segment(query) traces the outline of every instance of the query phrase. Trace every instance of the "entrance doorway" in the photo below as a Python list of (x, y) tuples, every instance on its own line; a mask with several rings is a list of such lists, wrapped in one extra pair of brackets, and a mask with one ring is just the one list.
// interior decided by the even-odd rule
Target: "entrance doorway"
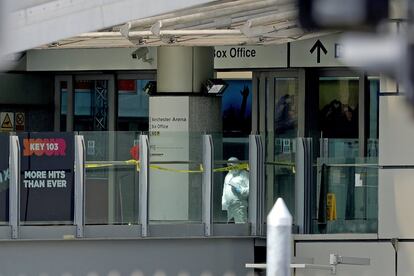
[(99, 131), (114, 130), (116, 118), (115, 114), (115, 92), (114, 77), (111, 75), (78, 75), (74, 76), (57, 76), (55, 80), (55, 131)]
[(256, 72), (254, 75), (253, 114), (253, 130), (263, 135), (265, 139), (266, 185), (265, 189), (266, 193), (266, 211), (269, 211), (278, 197), (282, 197), (285, 201), (291, 213), (295, 214), (295, 186), (296, 178), (295, 171), (296, 149), (296, 138), (303, 132), (304, 122), (304, 117), (303, 94), (304, 88), (300, 81), (299, 75), (302, 73), (299, 70), (285, 71), (263, 72)]
[[(299, 226), (304, 222), (306, 233), (331, 233), (346, 232), (356, 228), (363, 232), (371, 232), (376, 230), (377, 204), (377, 184), (378, 106), (379, 80), (375, 77), (369, 77), (363, 73), (357, 73), (342, 69), (307, 69), (255, 72), (253, 76), (253, 100), (252, 129), (263, 136), (266, 147), (265, 208), (268, 212), (278, 197), (283, 197), (296, 222), (295, 214), (299, 212), (297, 222)], [(328, 198), (335, 198), (335, 216), (327, 218)], [(305, 152), (298, 150), (298, 137), (305, 137), (310, 144)], [(299, 163), (306, 168), (306, 175), (297, 172), (298, 160), (304, 158), (308, 161)], [(296, 202), (296, 196), (305, 197), (304, 202)], [(298, 194), (301, 190), (305, 195)]]

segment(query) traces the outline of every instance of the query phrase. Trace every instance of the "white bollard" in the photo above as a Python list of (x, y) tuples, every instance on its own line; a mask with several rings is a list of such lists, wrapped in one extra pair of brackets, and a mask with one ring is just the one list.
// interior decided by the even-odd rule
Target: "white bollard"
[(291, 271), (290, 267), (291, 261), (291, 245), (292, 217), (282, 198), (278, 198), (276, 202), (267, 217), (267, 269), (266, 276), (291, 276)]

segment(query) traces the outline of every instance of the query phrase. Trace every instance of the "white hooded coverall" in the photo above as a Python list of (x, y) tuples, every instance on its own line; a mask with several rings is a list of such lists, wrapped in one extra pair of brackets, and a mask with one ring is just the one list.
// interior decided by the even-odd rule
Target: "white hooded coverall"
[(230, 170), (227, 174), (224, 181), (222, 200), (222, 210), (227, 211), (227, 222), (230, 222), (233, 218), (235, 223), (247, 223), (248, 206), (249, 186), (249, 173), (245, 170)]

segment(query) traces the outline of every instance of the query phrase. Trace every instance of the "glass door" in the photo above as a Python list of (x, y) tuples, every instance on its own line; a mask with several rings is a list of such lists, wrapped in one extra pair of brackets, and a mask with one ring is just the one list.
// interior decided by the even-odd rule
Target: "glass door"
[(114, 77), (111, 75), (98, 75), (94, 76), (76, 76), (74, 83), (74, 131), (99, 131), (114, 130), (116, 114), (115, 109), (115, 94)]
[(55, 118), (54, 127), (55, 131), (98, 131), (115, 130), (115, 126), (117, 110), (116, 106), (114, 76), (112, 75), (68, 75), (64, 76), (55, 76)]
[(296, 176), (295, 172), (296, 150), (296, 140), (304, 125), (301, 109), (304, 94), (299, 92), (301, 90), (298, 71), (281, 71), (279, 72), (261, 72), (255, 74), (254, 83), (258, 89), (258, 93), (254, 98), (254, 105), (257, 104), (256, 113), (258, 121), (257, 128), (264, 137), (266, 145), (265, 161), (266, 165), (265, 202), (266, 200), (265, 214), (269, 212), (278, 197), (283, 198), (293, 216), (295, 213), (295, 194)]
[[(68, 126), (71, 126), (73, 121), (73, 106), (68, 106), (68, 98), (73, 96), (72, 76), (68, 75), (64, 76), (55, 76), (55, 93), (54, 106), (55, 104), (54, 113), (55, 113), (54, 118), (54, 131), (69, 131), (73, 129), (68, 130)], [(69, 101), (72, 102), (72, 98)]]
[(377, 215), (376, 211), (378, 186), (377, 171), (378, 164), (375, 147), (377, 140), (377, 94), (376, 90), (377, 81), (362, 74), (344, 70), (331, 70), (314, 71), (314, 79), (308, 80), (309, 86), (309, 99), (313, 99), (307, 111), (307, 115), (312, 123), (308, 125), (307, 134), (313, 138), (314, 144), (319, 144), (319, 149), (315, 150), (314, 163), (316, 170), (314, 177), (312, 228), (312, 233), (358, 233), (375, 232)]

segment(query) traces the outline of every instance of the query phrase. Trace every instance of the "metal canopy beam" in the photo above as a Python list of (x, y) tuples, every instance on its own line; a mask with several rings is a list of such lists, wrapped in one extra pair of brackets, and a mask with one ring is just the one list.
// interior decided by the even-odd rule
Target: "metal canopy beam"
[(0, 40), (2, 52), (1, 54), (7, 54), (26, 50), (61, 39), (71, 37), (85, 32), (98, 30), (114, 26), (129, 21), (156, 15), (190, 7), (210, 2), (212, 0), (176, 0), (172, 1), (122, 0), (71, 0), (73, 1), (64, 0), (44, 1), (40, 0), (22, 1), (6, 0), (1, 6), (3, 14), (0, 18), (4, 18), (2, 23), (4, 34)]

